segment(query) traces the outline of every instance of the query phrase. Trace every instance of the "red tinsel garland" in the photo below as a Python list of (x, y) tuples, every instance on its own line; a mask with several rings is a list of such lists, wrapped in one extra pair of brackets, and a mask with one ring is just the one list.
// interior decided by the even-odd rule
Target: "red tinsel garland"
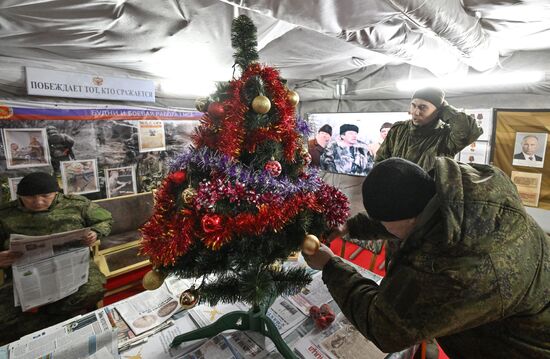
[(156, 193), (155, 214), (142, 228), (143, 239), (141, 252), (150, 256), (151, 261), (155, 265), (169, 266), (174, 264), (178, 258), (186, 253), (196, 240), (201, 240), (210, 250), (219, 250), (223, 245), (240, 236), (246, 236), (253, 235), (258, 236), (270, 231), (276, 232), (281, 230), (302, 211), (309, 210), (324, 216), (330, 225), (335, 226), (344, 223), (349, 213), (349, 209), (346, 197), (336, 189), (327, 185), (322, 185), (320, 189), (313, 193), (307, 193), (299, 192), (286, 199), (283, 203), (276, 201), (257, 205), (258, 213), (243, 212), (234, 216), (209, 212), (195, 206), (180, 210), (172, 198), (177, 198), (181, 189), (182, 175), (171, 174), (163, 183)]
[[(255, 152), (257, 144), (267, 140), (271, 140), (283, 143), (284, 158), (289, 162), (294, 162), (294, 153), (299, 147), (299, 137), (295, 130), (295, 107), (287, 100), (287, 89), (280, 80), (278, 71), (270, 67), (263, 67), (257, 63), (249, 66), (244, 72), (240, 78), (230, 82), (229, 91), (230, 98), (222, 103), (226, 114), (219, 122), (205, 114), (201, 120), (201, 125), (193, 136), (193, 142), (196, 148), (206, 146), (229, 156), (236, 157), (240, 156), (245, 136), (247, 137), (245, 148), (251, 153)], [(247, 104), (242, 103), (241, 94), (245, 84), (252, 76), (260, 76), (264, 82), (271, 101), (275, 108), (277, 121), (252, 133), (245, 134), (244, 121), (246, 112), (250, 110)]]

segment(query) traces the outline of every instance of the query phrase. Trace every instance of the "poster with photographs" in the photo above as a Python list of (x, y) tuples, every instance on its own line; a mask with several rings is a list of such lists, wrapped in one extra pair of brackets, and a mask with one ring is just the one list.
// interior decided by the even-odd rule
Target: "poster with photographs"
[(139, 150), (141, 153), (145, 152), (160, 151), (164, 151), (166, 148), (165, 138), (164, 125), (163, 121), (157, 120), (143, 120), (138, 122), (138, 130)]
[(373, 167), (376, 153), (390, 128), (394, 122), (409, 120), (408, 112), (374, 112), (372, 113), (328, 113), (308, 114), (308, 120), (312, 133), (311, 137), (308, 142), (308, 150), (312, 158), (312, 165), (329, 172), (360, 176), (366, 176)]
[[(107, 198), (105, 176), (105, 169), (133, 166), (135, 174), (137, 193), (152, 191), (158, 186), (169, 171), (169, 163), (190, 147), (194, 130), (199, 125), (202, 112), (166, 109), (107, 108), (103, 109), (49, 107), (45, 108), (10, 106), (11, 118), (0, 119), (0, 170), (1, 202), (10, 201), (8, 178), (21, 177), (36, 170), (52, 172), (57, 176), (61, 176), (61, 162), (91, 159), (96, 159), (99, 176), (99, 191), (83, 194), (91, 200)], [(21, 130), (26, 134), (38, 129), (42, 135), (45, 129), (46, 144), (50, 165), (39, 168), (27, 168), (27, 161), (13, 161), (7, 157), (4, 149), (11, 147), (4, 143), (4, 130), (8, 131), (8, 140), (13, 138), (12, 134)], [(163, 127), (165, 149), (161, 151), (140, 152), (138, 128), (140, 121), (161, 120)]]
[(100, 190), (99, 185), (97, 165), (96, 159), (88, 159), (86, 160), (64, 161), (60, 163), (61, 167), (61, 175), (64, 194), (83, 194), (97, 192)]
[(489, 143), (485, 141), (475, 141), (460, 152), (460, 156), (459, 161), (466, 163), (488, 164), (489, 160)]
[(464, 112), (474, 118), (479, 126), (482, 127), (483, 131), (482, 135), (476, 140), (480, 141), (486, 141), (490, 142), (492, 134), (493, 128), (493, 109), (463, 109)]
[(105, 176), (106, 190), (107, 198), (111, 198), (120, 196), (133, 194), (137, 193), (137, 189), (135, 171), (135, 167), (131, 166), (126, 167), (112, 168), (105, 169)]
[(10, 200), (13, 200), (17, 199), (17, 187), (19, 183), (23, 177), (16, 177), (12, 178), (9, 178), (8, 181), (10, 193)]
[(543, 168), (544, 159), (547, 143), (548, 133), (522, 132), (517, 132), (515, 138), (514, 155), (513, 153), (512, 165), (517, 166), (522, 166), (539, 168)]
[(7, 169), (12, 169), (33, 167), (46, 166), (50, 166), (50, 159), (48, 142), (45, 128), (4, 128), (2, 132), (3, 134), (4, 152), (6, 160), (6, 165)]
[(540, 190), (542, 179), (542, 173), (532, 173), (528, 172), (512, 171), (511, 174), (511, 180), (516, 186), (523, 204), (530, 207), (538, 207), (538, 205), (540, 194)]

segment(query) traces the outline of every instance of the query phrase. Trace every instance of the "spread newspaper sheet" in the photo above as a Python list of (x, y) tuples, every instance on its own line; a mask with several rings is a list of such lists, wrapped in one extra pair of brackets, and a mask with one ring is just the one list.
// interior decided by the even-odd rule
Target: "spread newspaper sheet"
[[(118, 358), (117, 332), (112, 328), (107, 318), (107, 314), (103, 310), (100, 310), (81, 316), (76, 317), (64, 322), (22, 337), (20, 340), (9, 344), (9, 359), (28, 359), (45, 358), (68, 359), (88, 358), (91, 355), (98, 352), (104, 348), (103, 352), (107, 352)], [(103, 358), (108, 358), (108, 356), (100, 356)]]
[(18, 234), (10, 234), (10, 250), (24, 253), (12, 267), (13, 277), (14, 297), (16, 306), (20, 305), (23, 311), (62, 299), (76, 292), (81, 285), (87, 283), (89, 271), (89, 248), (81, 241), (90, 229), (86, 228), (42, 236), (29, 236)]

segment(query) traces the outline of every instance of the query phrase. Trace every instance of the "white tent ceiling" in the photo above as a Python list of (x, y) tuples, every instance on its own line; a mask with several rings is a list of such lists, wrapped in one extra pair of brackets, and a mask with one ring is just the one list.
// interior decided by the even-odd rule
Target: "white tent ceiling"
[[(155, 79), (157, 83), (157, 96), (193, 98), (208, 92), (214, 81), (226, 81), (233, 75), (230, 36), (231, 21), (236, 13), (249, 15), (258, 27), (258, 41), (261, 61), (279, 68), (291, 87), (296, 88), (304, 101), (336, 98), (336, 82), (343, 78), (349, 79), (346, 99), (370, 99), (405, 98), (410, 94), (397, 92), (394, 84), (397, 80), (454, 74), (464, 76), (474, 73), (501, 73), (524, 69), (550, 71), (550, 1), (542, 0), (260, 0), (0, 0), (0, 96), (24, 96), (24, 66), (29, 66), (107, 75)], [(517, 87), (485, 87), (469, 89), (468, 93), (516, 92), (521, 93), (546, 94), (550, 92), (549, 82), (545, 80), (536, 85)]]

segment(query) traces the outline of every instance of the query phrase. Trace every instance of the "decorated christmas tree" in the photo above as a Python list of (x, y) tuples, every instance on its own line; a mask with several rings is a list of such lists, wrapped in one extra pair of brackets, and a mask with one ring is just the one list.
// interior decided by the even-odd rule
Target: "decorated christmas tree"
[(142, 229), (143, 238), (141, 252), (149, 256), (155, 270), (147, 274), (144, 281), (150, 288), (160, 284), (167, 274), (172, 273), (183, 278), (199, 278), (198, 285), (182, 293), (179, 303), (188, 308), (200, 301), (214, 305), (219, 302), (245, 302), (251, 305), (250, 311), (229, 313), (210, 326), (175, 338), (173, 345), (199, 337), (212, 336), (226, 329), (256, 330), (271, 338), (285, 357), (294, 357), (265, 313), (277, 296), (296, 294), (312, 280), (305, 268), (278, 266), (295, 251), (315, 251), (319, 245), (317, 237), (330, 228), (343, 223), (348, 216), (349, 209), (346, 197), (336, 189), (324, 183), (309, 165), (311, 158), (304, 146), (309, 132), (307, 123), (296, 116), (297, 93), (288, 89), (276, 69), (258, 63), (256, 28), (248, 17), (240, 16), (233, 21), (232, 34), (235, 63), (241, 71), (239, 77), (218, 86), (216, 93), (205, 99), (197, 101), (197, 108), (205, 113), (193, 137), (193, 146), (174, 161), (169, 174), (155, 193), (155, 213)]

